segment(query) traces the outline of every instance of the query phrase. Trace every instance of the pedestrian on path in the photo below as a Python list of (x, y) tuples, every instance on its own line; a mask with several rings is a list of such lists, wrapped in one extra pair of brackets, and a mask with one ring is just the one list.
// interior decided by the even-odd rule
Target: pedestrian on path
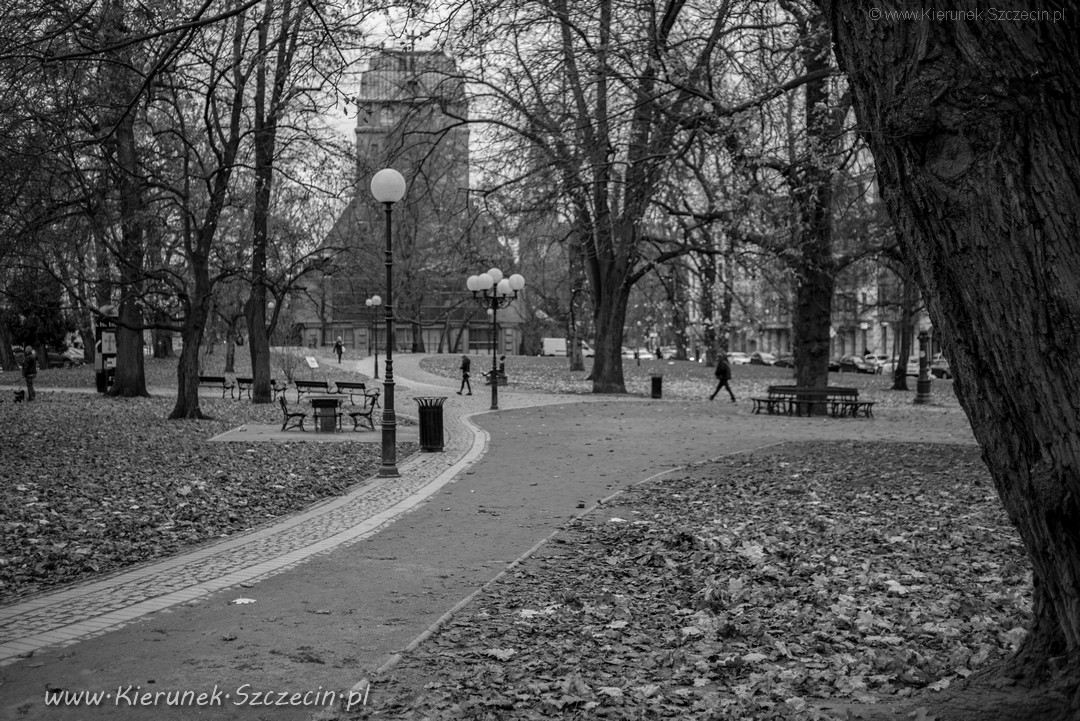
[(341, 364), (343, 352), (344, 348), (342, 338), (338, 337), (335, 343), (334, 347), (334, 351), (337, 355), (338, 363)]
[(736, 402), (735, 395), (730, 387), (729, 382), (731, 375), (731, 369), (726, 354), (720, 352), (715, 371), (715, 375), (718, 382), (716, 387), (713, 392), (709, 397), (710, 401), (714, 400), (716, 395), (722, 388), (727, 390), (730, 395), (732, 403)]
[(471, 361), (468, 355), (463, 354), (460, 367), (461, 371), (461, 385), (457, 394), (461, 395), (463, 390), (468, 389), (467, 395), (472, 395), (470, 380)]
[(35, 379), (38, 367), (38, 363), (36, 354), (32, 346), (27, 345), (24, 349), (24, 357), (22, 371), (26, 386), (26, 400), (29, 402), (35, 399), (34, 379)]

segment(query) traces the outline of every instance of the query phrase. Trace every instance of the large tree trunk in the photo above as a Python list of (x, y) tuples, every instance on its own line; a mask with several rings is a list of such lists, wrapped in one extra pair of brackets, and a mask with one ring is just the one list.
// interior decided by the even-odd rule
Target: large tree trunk
[[(143, 350), (143, 319), (140, 305), (143, 282), (145, 213), (142, 178), (135, 133), (135, 109), (127, 105), (128, 99), (138, 96), (136, 72), (131, 62), (130, 47), (110, 52), (112, 62), (106, 71), (115, 106), (108, 109), (111, 138), (107, 144), (111, 150), (120, 217), (119, 267), (120, 287), (116, 368), (113, 384), (108, 392), (112, 395), (131, 397), (148, 395), (145, 381)], [(105, 35), (110, 40), (122, 38), (125, 21), (125, 9), (121, 0), (112, 0), (104, 10)]]
[(200, 350), (212, 303), (211, 292), (212, 287), (206, 263), (197, 261), (193, 265), (194, 285), (190, 306), (187, 311), (182, 332), (183, 345), (177, 368), (177, 391), (176, 402), (169, 419), (205, 419), (210, 418), (201, 411), (198, 393), (199, 386), (198, 377), (200, 373), (199, 360)]
[[(841, 65), (849, 75), (859, 120), (876, 160), (882, 193), (899, 232), (905, 257), (914, 260), (932, 320), (950, 353), (957, 395), (969, 418), (1004, 506), (1023, 539), (1034, 569), (1034, 613), (1028, 637), (1006, 671), (1023, 680), (1034, 698), (1072, 698), (1038, 718), (1076, 718), (1080, 709), (1080, 363), (1080, 62), (1074, 18), (1061, 19), (1061, 5), (1030, 2), (1023, 9), (1048, 13), (1035, 22), (976, 21), (888, 21), (851, 2), (825, 2)], [(989, 694), (978, 718), (1032, 718), (1029, 709), (1008, 716)], [(873, 13), (899, 10), (894, 2), (878, 2)]]
[[(838, 133), (840, 113), (831, 99), (828, 79), (823, 77), (807, 82), (804, 87), (804, 108), (806, 131), (805, 169), (792, 175), (797, 184), (793, 191), (799, 225), (797, 229), (798, 249), (795, 271), (797, 283), (793, 324), (794, 332), (795, 384), (804, 387), (824, 387), (828, 385), (828, 369), (830, 350), (832, 301), (837, 270), (833, 252), (833, 169), (835, 144)], [(819, 14), (804, 19), (801, 32), (805, 72), (812, 75), (829, 70), (828, 40)], [(818, 412), (825, 413), (824, 404), (820, 404)]]
[(593, 285), (595, 338), (593, 364), (591, 374), (593, 393), (626, 393), (622, 362), (621, 347), (630, 287), (622, 262), (613, 261), (603, 265), (606, 271), (604, 283)]
[(909, 390), (907, 382), (907, 364), (913, 350), (912, 346), (914, 329), (915, 308), (918, 296), (916, 284), (910, 268), (905, 267), (903, 271), (902, 284), (902, 299), (901, 316), (899, 328), (900, 340), (897, 365), (894, 371), (892, 390), (903, 391)]

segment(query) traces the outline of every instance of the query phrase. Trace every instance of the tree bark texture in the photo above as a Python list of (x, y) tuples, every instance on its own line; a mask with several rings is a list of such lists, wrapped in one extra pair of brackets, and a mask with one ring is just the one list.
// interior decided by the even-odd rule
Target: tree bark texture
[[(873, 11), (852, 2), (825, 2), (840, 64), (850, 78), (858, 119), (876, 161), (882, 193), (899, 233), (905, 257), (914, 259), (933, 323), (949, 352), (958, 397), (969, 418), (1004, 505), (1024, 541), (1034, 569), (1034, 616), (1029, 633), (1010, 670), (1035, 682), (1050, 678), (1054, 669), (1069, 669), (1063, 682), (1072, 696), (1072, 715), (1080, 710), (1076, 684), (1080, 660), (1080, 105), (1080, 51), (1074, 11), (1055, 22), (1050, 19), (1062, 6), (1032, 1), (1023, 9), (1048, 12), (1046, 19), (1025, 22), (938, 18), (890, 22), (885, 13), (907, 9), (899, 3), (878, 2)], [(959, 1), (953, 5), (976, 12), (976, 4)]]
[[(104, 122), (110, 133), (106, 146), (109, 151), (119, 211), (120, 238), (118, 251), (119, 287), (120, 292), (118, 321), (116, 370), (110, 394), (127, 397), (148, 396), (144, 375), (142, 297), (144, 274), (145, 232), (144, 182), (140, 165), (135, 126), (135, 102), (127, 103), (138, 96), (139, 83), (130, 48), (112, 51), (105, 71), (112, 105), (106, 107)], [(121, 0), (113, 0), (104, 7), (104, 38), (113, 42), (124, 37), (125, 9)]]
[[(293, 75), (293, 62), (303, 11), (294, 14), (292, 1), (277, 3), (267, 0), (257, 27), (258, 45), (258, 62), (255, 73), (254, 126), (255, 186), (252, 228), (251, 293), (245, 305), (245, 318), (248, 326), (250, 362), (253, 379), (251, 394), (252, 403), (272, 403), (269, 330), (266, 323), (267, 281), (267, 250), (278, 123), (286, 105), (287, 85)], [(277, 22), (275, 38), (270, 43), (270, 34), (275, 18)], [(279, 15), (275, 15), (275, 4)]]
[[(837, 270), (833, 252), (833, 173), (835, 161), (834, 149), (839, 127), (837, 101), (831, 95), (827, 77), (818, 77), (804, 84), (804, 104), (806, 147), (801, 169), (789, 173), (798, 224), (795, 231), (798, 250), (793, 268), (797, 279), (793, 326), (794, 330), (795, 384), (804, 387), (827, 387), (831, 336), (831, 317)], [(809, 76), (829, 70), (828, 39), (821, 16), (816, 13), (801, 19), (800, 34), (804, 69)], [(826, 412), (823, 403), (817, 412)]]

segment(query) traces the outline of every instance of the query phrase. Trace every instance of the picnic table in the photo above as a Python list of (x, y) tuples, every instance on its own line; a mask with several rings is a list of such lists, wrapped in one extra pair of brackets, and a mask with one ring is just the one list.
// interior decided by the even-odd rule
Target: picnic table
[(341, 398), (334, 396), (313, 396), (308, 399), (311, 405), (316, 432), (334, 432), (339, 428), (341, 416), (340, 408)]

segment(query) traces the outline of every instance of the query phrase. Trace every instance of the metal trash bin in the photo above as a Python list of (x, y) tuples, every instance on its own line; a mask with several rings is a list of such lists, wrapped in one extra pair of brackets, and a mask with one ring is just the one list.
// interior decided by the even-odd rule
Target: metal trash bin
[(651, 374), (651, 398), (658, 399), (662, 397), (662, 374)]
[(443, 405), (447, 397), (417, 397), (413, 399), (418, 403), (419, 421), (419, 439), (421, 450), (427, 452), (440, 452), (444, 451), (443, 412)]

